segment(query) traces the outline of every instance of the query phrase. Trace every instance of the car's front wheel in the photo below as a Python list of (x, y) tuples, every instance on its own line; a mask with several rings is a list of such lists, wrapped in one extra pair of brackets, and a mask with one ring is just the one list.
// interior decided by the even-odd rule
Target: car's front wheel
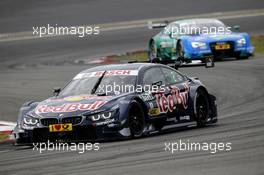
[(158, 56), (158, 52), (156, 44), (154, 41), (151, 41), (149, 53), (149, 61), (153, 63), (158, 63), (159, 61)]
[(202, 127), (206, 125), (209, 115), (209, 103), (208, 98), (206, 92), (200, 89), (196, 92), (196, 94), (194, 108), (195, 109), (195, 113), (197, 124), (198, 127)]
[(132, 137), (137, 138), (142, 136), (144, 132), (145, 121), (143, 109), (140, 104), (136, 101), (135, 100), (131, 102), (129, 110), (129, 117), (128, 121), (129, 127), (131, 134)]

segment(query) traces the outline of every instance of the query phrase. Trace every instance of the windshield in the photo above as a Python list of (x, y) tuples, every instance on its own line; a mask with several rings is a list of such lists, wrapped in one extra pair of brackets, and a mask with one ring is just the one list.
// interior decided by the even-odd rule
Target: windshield
[(170, 34), (173, 36), (178, 35), (191, 35), (210, 34), (217, 34), (220, 32), (229, 32), (229, 30), (227, 30), (227, 28), (221, 21), (215, 20), (214, 21), (210, 20), (207, 21), (205, 20), (198, 21), (200, 20), (196, 21), (194, 21), (180, 22), (172, 23), (165, 28), (164, 31), (165, 33)]
[[(97, 72), (81, 73), (75, 76), (73, 79), (59, 94), (61, 97), (78, 95), (87, 94), (108, 95), (113, 95), (122, 93), (129, 92), (129, 88), (127, 87), (135, 87), (136, 81), (137, 73), (135, 73), (135, 70), (114, 70), (112, 71), (101, 71)], [(104, 74), (103, 76), (103, 72), (107, 72)], [(98, 80), (101, 78), (102, 78), (99, 82)], [(98, 81), (99, 83), (97, 86)]]

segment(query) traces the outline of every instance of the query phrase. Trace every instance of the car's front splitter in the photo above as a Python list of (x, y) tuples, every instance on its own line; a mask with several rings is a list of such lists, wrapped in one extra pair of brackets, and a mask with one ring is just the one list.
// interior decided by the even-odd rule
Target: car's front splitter
[(46, 128), (36, 128), (32, 130), (28, 130), (20, 129), (19, 132), (17, 131), (13, 133), (15, 135), (15, 139), (17, 144), (28, 144), (40, 142), (47, 142), (48, 140), (52, 142), (83, 142), (92, 141), (90, 142), (105, 140), (119, 139), (128, 138), (130, 137), (130, 131), (128, 128), (117, 126), (108, 127), (107, 125), (97, 126), (90, 125), (88, 126), (73, 126), (73, 131), (57, 132), (49, 132), (49, 129), (45, 127)]

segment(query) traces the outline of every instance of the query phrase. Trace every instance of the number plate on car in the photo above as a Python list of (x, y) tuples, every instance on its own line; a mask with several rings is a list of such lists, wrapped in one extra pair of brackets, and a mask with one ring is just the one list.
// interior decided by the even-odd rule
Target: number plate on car
[(230, 49), (230, 44), (217, 44), (216, 46), (215, 44), (215, 49), (218, 50), (223, 50)]
[(70, 123), (66, 124), (57, 124), (49, 125), (49, 132), (61, 132), (68, 131), (72, 131), (72, 124)]

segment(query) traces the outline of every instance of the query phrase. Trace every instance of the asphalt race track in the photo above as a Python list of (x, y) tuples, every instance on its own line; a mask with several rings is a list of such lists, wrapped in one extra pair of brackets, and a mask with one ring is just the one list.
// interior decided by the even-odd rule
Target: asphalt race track
[[(256, 56), (248, 60), (229, 60), (216, 63), (216, 67), (208, 70), (203, 67), (182, 68), (179, 70), (188, 75), (200, 78), (208, 88), (217, 98), (219, 122), (213, 126), (199, 129), (195, 128), (179, 130), (173, 130), (152, 136), (134, 140), (108, 142), (100, 144), (100, 150), (96, 152), (92, 151), (81, 154), (76, 152), (46, 151), (41, 154), (27, 147), (14, 147), (9, 144), (0, 144), (0, 174), (121, 174), (180, 174), (191, 175), (195, 174), (222, 175), (236, 174), (243, 175), (259, 175), (264, 174), (263, 166), (264, 158), (264, 76), (264, 56)], [(72, 37), (68, 38), (60, 37), (0, 42), (0, 120), (15, 121), (19, 106), (25, 101), (34, 99), (39, 100), (47, 98), (52, 93), (51, 89), (55, 86), (62, 86), (78, 72), (90, 66), (86, 65), (73, 64), (76, 59), (91, 59), (103, 55), (145, 48), (148, 40), (156, 31), (151, 31), (145, 28), (129, 29), (103, 32), (100, 36), (82, 39)], [(256, 0), (213, 1), (201, 0), (197, 4), (195, 8), (191, 9), (197, 1), (191, 0), (177, 3), (173, 1), (156, 1), (145, 0), (137, 2), (116, 0), (108, 1), (76, 1), (69, 3), (58, 1), (47, 1), (39, 3), (28, 1), (26, 5), (16, 0), (2, 0), (0, 4), (0, 33), (27, 31), (32, 29), (32, 25), (38, 25), (58, 22), (65, 25), (79, 25), (83, 24), (113, 22), (171, 16), (260, 8), (264, 8), (264, 2)], [(165, 150), (164, 142), (176, 142), (180, 140), (195, 142), (232, 142), (232, 151), (223, 151), (213, 154), (208, 151), (177, 151), (172, 154)], [(264, 34), (263, 16), (250, 17), (222, 20), (230, 26), (240, 24), (241, 30), (254, 34)], [(61, 15), (57, 15), (56, 7), (61, 11)], [(117, 12), (121, 7), (128, 10)], [(95, 7), (101, 7), (96, 12)], [(156, 9), (160, 13), (153, 13)], [(95, 19), (95, 12), (98, 13)]]
[(81, 0), (77, 0), (73, 2), (69, 0), (62, 1), (58, 0), (37, 1), (33, 0), (29, 0), (25, 2), (22, 2), (18, 0), (2, 0), (0, 3), (0, 12), (1, 20), (0, 18), (1, 33), (29, 30), (34, 26), (50, 24), (78, 25), (85, 24), (93, 24), (126, 21), (141, 19), (173, 16), (195, 14), (210, 12), (228, 11), (246, 9), (250, 9), (263, 8), (263, 2), (259, 0), (223, 0), (219, 1), (199, 0), (198, 1), (192, 0), (187, 0), (183, 1), (177, 0), (167, 0), (163, 1), (155, 0), (142, 0), (138, 1), (122, 0), (86, 0), (88, 1)]

